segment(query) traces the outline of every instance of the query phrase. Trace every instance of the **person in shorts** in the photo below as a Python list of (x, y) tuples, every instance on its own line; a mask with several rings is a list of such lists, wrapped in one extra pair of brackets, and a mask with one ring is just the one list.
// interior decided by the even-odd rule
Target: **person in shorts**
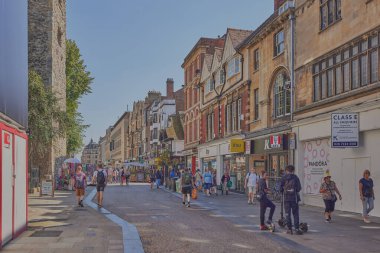
[[(182, 173), (181, 177), (181, 181), (182, 189), (183, 199), (182, 203), (188, 207), (190, 207), (190, 197), (192, 189), (193, 183), (193, 177), (188, 168), (186, 168), (184, 173)], [(187, 198), (187, 206), (186, 203), (186, 196)]]
[(76, 197), (77, 195), (78, 206), (84, 207), (83, 206), (83, 200), (85, 192), (86, 182), (86, 176), (82, 171), (82, 166), (79, 164), (77, 167), (75, 175), (74, 174), (75, 181)]
[(107, 183), (107, 173), (103, 168), (103, 166), (101, 162), (97, 164), (97, 168), (93, 176), (93, 180), (96, 184), (97, 194), (98, 207), (102, 207), (103, 197), (103, 193)]
[(203, 180), (205, 192), (207, 196), (211, 196), (210, 193), (210, 189), (212, 186), (212, 175), (207, 167), (205, 170), (205, 172), (203, 176)]
[(254, 200), (254, 196), (256, 192), (256, 189), (259, 177), (258, 176), (255, 172), (255, 168), (251, 168), (249, 174), (248, 172), (245, 179), (245, 183), (244, 188), (247, 189), (248, 187), (248, 205), (253, 204)]

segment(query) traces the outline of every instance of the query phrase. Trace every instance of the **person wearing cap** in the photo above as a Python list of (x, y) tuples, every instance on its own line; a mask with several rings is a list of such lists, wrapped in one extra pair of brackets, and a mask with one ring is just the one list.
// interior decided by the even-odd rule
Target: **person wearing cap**
[(339, 199), (342, 200), (342, 197), (337, 187), (335, 182), (331, 180), (331, 176), (329, 170), (326, 170), (324, 174), (324, 178), (320, 188), (320, 193), (322, 193), (322, 197), (325, 205), (325, 210), (324, 214), (326, 222), (331, 222), (332, 216), (332, 214), (335, 208), (335, 203), (337, 200), (336, 192), (339, 196)]

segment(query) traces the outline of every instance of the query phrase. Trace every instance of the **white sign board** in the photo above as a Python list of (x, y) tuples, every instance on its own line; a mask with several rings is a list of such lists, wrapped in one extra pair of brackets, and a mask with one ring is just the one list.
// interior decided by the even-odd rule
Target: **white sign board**
[(331, 113), (331, 147), (334, 148), (357, 147), (359, 147), (359, 113)]
[(53, 195), (53, 182), (51, 181), (42, 181), (41, 194), (44, 195)]

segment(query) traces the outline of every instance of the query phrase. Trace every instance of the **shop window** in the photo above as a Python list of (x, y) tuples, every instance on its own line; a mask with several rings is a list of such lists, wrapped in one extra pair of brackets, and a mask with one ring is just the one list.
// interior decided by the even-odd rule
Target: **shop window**
[(285, 72), (281, 72), (276, 76), (274, 86), (274, 116), (277, 117), (281, 117), (290, 114), (290, 89), (286, 89), (287, 82), (289, 82), (289, 79)]

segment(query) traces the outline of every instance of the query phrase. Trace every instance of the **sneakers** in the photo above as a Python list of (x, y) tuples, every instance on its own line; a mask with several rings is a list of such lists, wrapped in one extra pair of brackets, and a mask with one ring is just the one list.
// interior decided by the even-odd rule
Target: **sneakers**
[(286, 232), (286, 234), (291, 234), (292, 236), (293, 232), (292, 229), (288, 229)]
[(273, 221), (268, 219), (266, 222), (266, 224), (270, 225), (273, 224)]
[(302, 235), (303, 233), (300, 229), (296, 229), (295, 232), (296, 235)]
[(372, 223), (371, 222), (368, 218), (369, 217), (365, 217), (364, 216), (363, 221), (368, 224), (368, 223)]
[(330, 219), (326, 218), (325, 221), (326, 223), (330, 223)]
[(80, 207), (84, 207), (83, 202), (83, 200), (80, 200), (78, 204)]
[(185, 202), (183, 200), (182, 204), (185, 206)]
[(188, 202), (187, 207), (190, 207), (190, 202)]
[(260, 230), (264, 231), (269, 230), (269, 227), (265, 225), (261, 225), (260, 228)]

